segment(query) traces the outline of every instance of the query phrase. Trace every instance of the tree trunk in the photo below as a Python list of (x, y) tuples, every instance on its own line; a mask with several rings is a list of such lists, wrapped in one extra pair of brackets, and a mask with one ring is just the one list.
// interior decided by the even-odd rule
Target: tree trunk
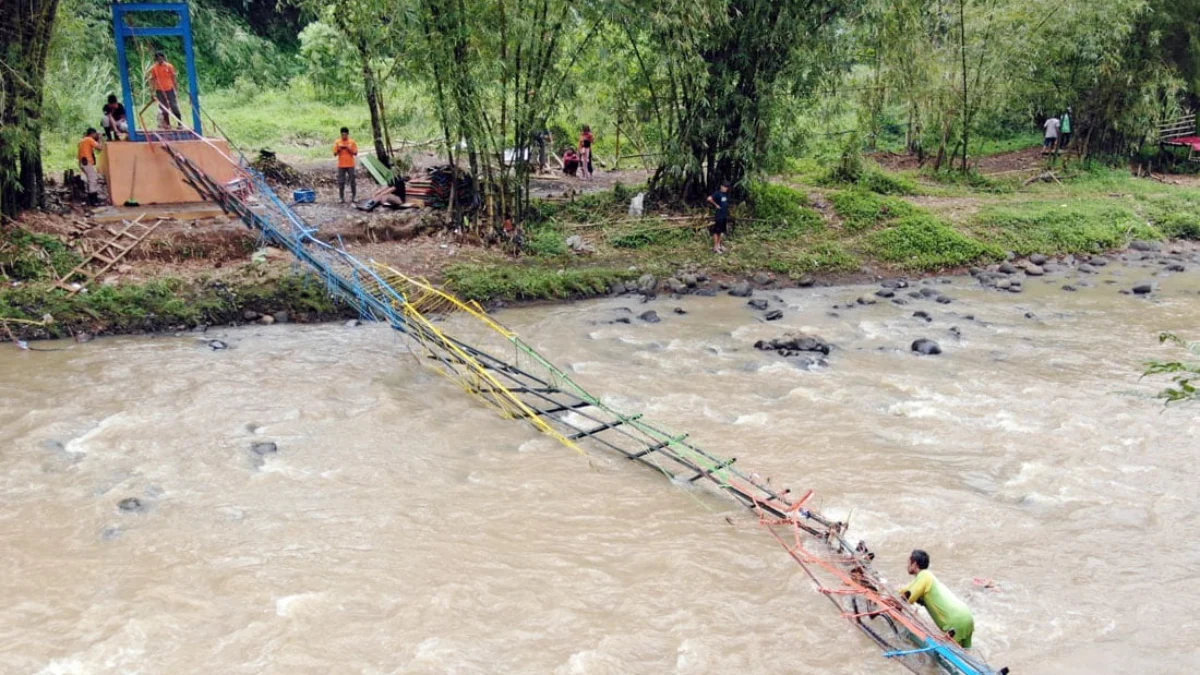
[(378, 82), (375, 74), (370, 64), (370, 55), (366, 39), (359, 39), (358, 47), (362, 68), (365, 96), (369, 109), (374, 146), (377, 157), (386, 165), (391, 166), (390, 152), (384, 140), (380, 95)]
[(5, 45), (0, 48), (0, 61), (5, 65), (0, 70), (0, 152), (0, 216), (14, 217), (20, 211), (40, 207), (43, 203), (44, 189), (41, 154), (42, 110), (46, 62), (59, 0), (16, 0), (15, 6), (0, 14), (0, 35), (5, 36)]

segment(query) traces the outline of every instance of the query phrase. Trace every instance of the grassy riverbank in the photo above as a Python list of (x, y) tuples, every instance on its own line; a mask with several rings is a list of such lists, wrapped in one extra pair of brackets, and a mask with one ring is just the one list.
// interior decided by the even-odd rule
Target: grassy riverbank
[[(728, 281), (768, 272), (775, 283), (835, 283), (888, 275), (919, 275), (1002, 262), (1007, 256), (1087, 254), (1125, 248), (1132, 240), (1200, 239), (1200, 180), (1180, 178), (1174, 183), (1134, 178), (1126, 171), (1108, 168), (1058, 172), (1058, 180), (1025, 185), (1018, 179), (974, 176), (964, 180), (934, 180), (922, 174), (867, 167), (854, 182), (837, 181), (816, 162), (797, 163), (792, 172), (750, 185), (747, 196), (733, 208), (736, 221), (725, 256), (713, 254), (707, 232), (708, 212), (649, 204), (645, 218), (628, 218), (628, 202), (638, 189), (623, 187), (562, 202), (542, 202), (525, 226), (527, 246), (523, 255), (514, 258), (497, 249), (468, 248), (433, 265), (432, 277), (463, 297), (481, 302), (563, 300), (606, 294), (615, 285), (650, 273), (663, 280), (687, 270)], [(79, 253), (61, 238), (8, 227), (0, 238), (0, 317), (22, 320), (11, 325), (21, 337), (59, 337), (82, 333), (121, 333), (170, 330), (255, 320), (256, 315), (281, 313), (290, 321), (315, 321), (348, 316), (348, 310), (329, 300), (322, 285), (298, 272), (283, 258), (267, 264), (231, 261), (228, 257), (184, 276), (133, 261), (134, 272), (72, 296), (51, 284), (80, 261)], [(396, 242), (396, 251), (411, 249), (411, 244)]]

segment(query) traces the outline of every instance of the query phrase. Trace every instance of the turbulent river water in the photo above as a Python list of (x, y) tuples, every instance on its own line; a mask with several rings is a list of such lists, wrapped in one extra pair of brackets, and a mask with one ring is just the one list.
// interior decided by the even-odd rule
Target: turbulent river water
[[(380, 326), (323, 325), (210, 330), (231, 348), (213, 352), (193, 335), (36, 345), (64, 351), (24, 352), (0, 344), (0, 673), (122, 673), (679, 673), (904, 673), (838, 615), (751, 516), (723, 497), (676, 487), (649, 470), (596, 453), (590, 462), (518, 422), (505, 421), (418, 363), (402, 339)], [(976, 612), (976, 651), (1017, 673), (1193, 673), (1200, 660), (1196, 643), (1200, 571), (1200, 416), (1195, 408), (1164, 409), (1138, 375), (1145, 359), (1171, 355), (1155, 338), (1162, 329), (1200, 338), (1200, 272), (1159, 276), (1149, 298), (1118, 294), (1153, 270), (1110, 265), (1074, 294), (1058, 289), (1080, 275), (1029, 279), (1022, 295), (985, 290), (966, 277), (936, 287), (956, 300), (948, 306), (921, 300), (830, 310), (874, 290), (873, 286), (759, 292), (786, 315), (769, 324), (737, 298), (615, 299), (505, 311), (498, 317), (582, 383), (620, 408), (640, 412), (780, 484), (817, 491), (820, 509), (851, 522), (851, 537), (870, 543), (889, 582), (900, 585), (909, 549), (926, 548), (936, 571)], [(836, 345), (825, 367), (810, 369), (750, 345), (790, 329), (813, 331)], [(608, 323), (624, 308), (658, 310), (662, 323)], [(920, 358), (907, 345), (920, 336), (940, 341), (945, 354)], [(273, 440), (279, 451), (260, 457), (249, 446)], [(142, 503), (139, 513), (117, 508), (129, 496)]]

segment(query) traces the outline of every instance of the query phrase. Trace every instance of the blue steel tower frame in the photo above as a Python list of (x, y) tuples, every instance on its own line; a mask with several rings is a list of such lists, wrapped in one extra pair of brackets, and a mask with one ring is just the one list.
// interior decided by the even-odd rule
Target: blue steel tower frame
[[(123, 98), (127, 113), (130, 141), (147, 141), (145, 134), (137, 126), (137, 118), (126, 45), (126, 38), (167, 37), (180, 37), (183, 41), (188, 90), (194, 132), (199, 136), (203, 136), (199, 102), (199, 95), (189, 8), (186, 3), (112, 3), (113, 26)], [(170, 13), (176, 16), (175, 25), (136, 27), (128, 24), (127, 16), (151, 12), (156, 13)]]

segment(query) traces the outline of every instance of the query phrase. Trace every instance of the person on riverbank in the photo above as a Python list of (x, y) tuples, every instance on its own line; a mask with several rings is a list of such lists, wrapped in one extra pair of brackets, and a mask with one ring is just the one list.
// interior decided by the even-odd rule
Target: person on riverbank
[(87, 202), (89, 206), (97, 206), (101, 204), (98, 171), (96, 165), (96, 150), (103, 150), (99, 132), (94, 127), (89, 127), (78, 145), (77, 156), (79, 165), (87, 186)]
[(727, 231), (729, 215), (729, 194), (730, 186), (728, 182), (723, 182), (718, 190), (708, 197), (707, 201), (715, 210), (713, 223), (709, 229), (713, 239), (713, 252), (719, 254), (726, 252), (722, 245), (722, 240)]
[(148, 79), (154, 89), (160, 112), (160, 128), (167, 129), (171, 128), (173, 119), (177, 128), (181, 128), (182, 121), (177, 94), (177, 72), (175, 67), (167, 61), (163, 52), (155, 52), (155, 63), (149, 68)]
[(1059, 149), (1066, 149), (1069, 145), (1073, 129), (1073, 109), (1069, 105), (1060, 120), (1060, 138)]
[(973, 616), (967, 606), (933, 575), (929, 569), (930, 557), (924, 550), (918, 549), (911, 552), (908, 564), (908, 572), (916, 578), (900, 590), (900, 595), (911, 604), (923, 604), (935, 624), (964, 648), (971, 648), (974, 626)]
[(340, 202), (345, 203), (345, 191), (346, 183), (349, 182), (352, 202), (356, 200), (356, 174), (355, 170), (358, 147), (355, 141), (350, 138), (348, 127), (341, 127), (340, 132), (340, 137), (333, 146), (333, 153), (337, 160), (337, 178)]
[(1061, 122), (1059, 118), (1052, 116), (1043, 123), (1044, 130), (1043, 155), (1054, 151), (1059, 137)]
[(580, 159), (578, 153), (572, 148), (564, 148), (562, 157), (563, 163), (563, 170), (564, 174), (573, 177), (577, 177), (580, 166)]
[(553, 133), (547, 128), (544, 127), (533, 134), (533, 138), (537, 152), (536, 158), (538, 169), (538, 173), (544, 173), (547, 169), (547, 149), (553, 142)]
[(107, 102), (103, 107), (101, 125), (104, 130), (105, 140), (110, 141), (119, 140), (123, 134), (128, 134), (128, 128), (125, 108), (113, 93), (107, 96)]
[(592, 150), (593, 150), (594, 136), (589, 125), (583, 125), (579, 143), (579, 173), (581, 178), (586, 180), (591, 178), (593, 173)]

